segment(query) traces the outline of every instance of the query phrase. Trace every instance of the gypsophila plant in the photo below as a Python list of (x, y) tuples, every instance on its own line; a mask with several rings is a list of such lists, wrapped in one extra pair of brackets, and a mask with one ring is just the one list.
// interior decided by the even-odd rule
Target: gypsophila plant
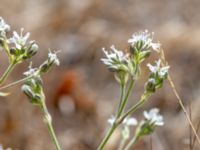
[(149, 113), (145, 111), (144, 114), (145, 119), (137, 126), (136, 132), (132, 140), (126, 145), (125, 144), (130, 137), (130, 125), (137, 125), (137, 120), (130, 117), (132, 114), (142, 106), (143, 106), (150, 96), (163, 86), (164, 81), (167, 77), (169, 68), (169, 66), (162, 66), (160, 60), (156, 61), (155, 64), (156, 65), (146, 64), (150, 71), (150, 74), (144, 86), (144, 91), (139, 101), (128, 109), (126, 107), (131, 93), (135, 83), (141, 75), (141, 65), (144, 60), (149, 57), (152, 51), (159, 53), (160, 48), (161, 44), (153, 41), (153, 37), (154, 33), (150, 33), (146, 30), (133, 34), (132, 36), (128, 41), (129, 47), (129, 51), (130, 52), (126, 53), (121, 50), (116, 49), (115, 46), (111, 46), (111, 51), (107, 51), (103, 47), (103, 51), (106, 57), (101, 59), (101, 60), (111, 72), (113, 72), (116, 79), (120, 86), (120, 92), (121, 94), (118, 107), (115, 116), (108, 120), (111, 126), (98, 148), (98, 150), (103, 150), (114, 131), (117, 127), (122, 127), (122, 140), (118, 150), (126, 149), (127, 150), (137, 142), (140, 138), (153, 132), (156, 125), (163, 125), (163, 120), (162, 116), (157, 113), (159, 113), (158, 109), (152, 109)]
[[(38, 68), (32, 68), (32, 62), (30, 63), (28, 71), (26, 71), (23, 73), (26, 77), (1, 88), (2, 89), (12, 86), (19, 83), (23, 83), (22, 87), (21, 88), (24, 93), (33, 105), (35, 105), (39, 107), (43, 113), (44, 121), (48, 128), (49, 133), (54, 144), (57, 150), (61, 150), (61, 149), (54, 131), (52, 124), (52, 120), (51, 115), (50, 115), (46, 106), (45, 99), (46, 101), (45, 96), (43, 88), (43, 82), (41, 77), (44, 73), (48, 72), (50, 68), (54, 65), (58, 65), (60, 64), (59, 60), (57, 56), (57, 52), (53, 52), (49, 50), (48, 57)], [(6, 53), (8, 57), (9, 65), (5, 72), (3, 74), (0, 79), (0, 85), (2, 85), (6, 80), (9, 75), (16, 65), (22, 63), (27, 60), (31, 58), (37, 53), (38, 49), (38, 45), (33, 40), (29, 41), (30, 33), (24, 33), (24, 29), (22, 27), (19, 34), (15, 31), (14, 30), (12, 37), (8, 38), (7, 36), (7, 32), (10, 31), (10, 26), (6, 23), (2, 17), (0, 17), (0, 46), (2, 50)], [(0, 96), (7, 96), (8, 94), (4, 92), (0, 91)], [(0, 146), (0, 150), (2, 149), (3, 150), (3, 146)]]

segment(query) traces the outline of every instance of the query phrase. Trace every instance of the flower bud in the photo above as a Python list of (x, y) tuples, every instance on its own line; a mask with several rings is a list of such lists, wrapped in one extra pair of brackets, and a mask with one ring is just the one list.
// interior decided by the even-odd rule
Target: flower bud
[(119, 83), (124, 85), (125, 84), (126, 84), (129, 78), (129, 74), (127, 72), (123, 71), (117, 71), (119, 72), (115, 72), (114, 76), (115, 74), (115, 78)]
[(33, 42), (27, 50), (27, 57), (30, 58), (36, 54), (38, 50), (38, 45), (34, 43)]
[(18, 52), (19, 51), (15, 48), (14, 47), (10, 48), (10, 54), (16, 56), (17, 56)]
[(52, 65), (49, 65), (48, 61), (46, 61), (42, 64), (41, 64), (39, 68), (40, 72), (45, 73), (48, 71), (51, 66)]
[(32, 99), (34, 96), (34, 94), (31, 88), (29, 88), (31, 87), (27, 85), (23, 85), (22, 88), (21, 88), (25, 95), (30, 99)]
[(40, 70), (40, 72), (44, 73), (48, 71), (52, 65), (56, 64), (57, 65), (61, 64), (60, 63), (58, 58), (57, 57), (56, 53), (57, 52), (53, 53), (50, 51), (48, 55), (48, 59), (42, 64), (41, 64), (39, 68)]
[(150, 122), (142, 121), (141, 122), (136, 131), (136, 134), (140, 137), (144, 137), (142, 136), (148, 135), (152, 133), (154, 131), (155, 127), (152, 123), (151, 125)]
[(148, 92), (153, 93), (156, 91), (156, 83), (155, 79), (151, 78), (150, 78), (146, 84), (145, 86), (145, 90)]
[(2, 46), (3, 48), (4, 43), (4, 39), (0, 37), (0, 46)]
[(151, 53), (151, 51), (149, 50), (144, 51), (140, 52), (140, 61), (143, 61), (144, 59), (149, 57)]

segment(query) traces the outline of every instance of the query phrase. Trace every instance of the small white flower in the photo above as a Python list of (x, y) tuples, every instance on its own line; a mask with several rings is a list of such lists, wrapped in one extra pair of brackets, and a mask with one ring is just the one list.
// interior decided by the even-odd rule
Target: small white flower
[(123, 122), (124, 125), (129, 126), (134, 126), (138, 124), (136, 123), (138, 123), (136, 119), (132, 117), (133, 118), (125, 118)]
[(3, 32), (4, 33), (10, 30), (10, 26), (7, 24), (6, 23), (2, 17), (0, 17), (0, 32)]
[(156, 61), (156, 65), (154, 66), (148, 63), (147, 65), (152, 73), (157, 73), (160, 69), (161, 60), (159, 59), (160, 60)]
[(156, 73), (154, 74), (158, 73), (159, 77), (162, 78), (167, 74), (170, 67), (168, 66), (161, 67), (161, 61), (160, 58), (157, 62), (156, 60), (156, 65), (154, 66), (150, 64), (147, 64), (147, 65), (152, 73)]
[(102, 58), (101, 60), (108, 68), (116, 70), (120, 69), (121, 65), (128, 62), (128, 54), (124, 54), (123, 51), (119, 50), (116, 49), (114, 45), (113, 45), (109, 48), (111, 48), (110, 54), (109, 52), (105, 50), (105, 48), (102, 49), (107, 58)]
[(149, 49), (147, 48), (152, 48), (153, 50), (158, 51), (160, 48), (160, 43), (153, 43), (152, 40), (153, 42), (153, 37), (154, 33), (149, 33), (148, 30), (144, 30), (146, 31), (143, 31), (136, 33), (131, 36), (133, 37), (129, 39), (128, 42), (130, 44), (133, 46), (139, 42), (142, 42), (143, 46), (141, 47), (146, 48)]
[(19, 35), (15, 30), (13, 33), (13, 38), (12, 36), (9, 40), (10, 43), (14, 43), (17, 49), (19, 49), (19, 50), (26, 45), (27, 41), (30, 36), (30, 33), (29, 32), (27, 33), (23, 36), (23, 32), (24, 30), (25, 29), (21, 28), (21, 31)]
[(59, 58), (58, 60), (57, 53), (56, 52), (52, 53), (49, 49), (48, 57), (49, 61), (55, 63), (57, 65), (61, 64), (60, 63)]
[(161, 44), (159, 43), (152, 43), (151, 41), (150, 45), (152, 48), (154, 50), (158, 52), (159, 52), (159, 50), (161, 46)]
[[(137, 120), (133, 117), (129, 118), (125, 118), (122, 123), (122, 133), (121, 131), (122, 135), (122, 136), (124, 139), (128, 139), (130, 135), (130, 128), (128, 127), (132, 126), (136, 126), (138, 124)], [(111, 125), (113, 125), (116, 120), (117, 119), (113, 116), (110, 116), (112, 117), (108, 119), (108, 123)]]
[(24, 76), (29, 76), (34, 74), (38, 69), (36, 68), (32, 68), (32, 62), (31, 62), (28, 68), (30, 69), (22, 74), (26, 75)]
[(159, 126), (163, 126), (164, 125), (163, 116), (159, 114), (159, 109), (155, 108), (151, 109), (148, 113), (147, 111), (143, 111), (145, 112), (143, 113), (146, 120), (149, 121), (155, 125)]
[[(137, 123), (137, 120), (133, 117), (129, 118), (125, 118), (122, 123), (123, 126), (133, 126), (137, 125), (138, 121)], [(115, 123), (116, 118), (114, 116), (110, 116), (112, 117), (108, 119), (108, 123), (112, 125), (113, 125), (114, 121)]]
[(111, 125), (113, 125), (115, 121), (115, 117), (113, 116), (112, 116), (108, 119), (108, 123)]

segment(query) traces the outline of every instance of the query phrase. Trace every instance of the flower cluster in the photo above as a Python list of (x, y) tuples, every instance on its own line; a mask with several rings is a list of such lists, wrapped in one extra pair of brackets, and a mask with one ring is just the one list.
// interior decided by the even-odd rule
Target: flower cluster
[(144, 111), (144, 114), (143, 112), (146, 121), (150, 123), (148, 124), (152, 124), (158, 126), (163, 126), (164, 125), (163, 118), (159, 113), (159, 109), (158, 108), (154, 108), (149, 111), (150, 112)]
[(112, 71), (116, 72), (123, 71), (127, 71), (127, 69), (126, 65), (128, 61), (128, 54), (123, 53), (123, 51), (117, 50), (113, 44), (110, 48), (111, 48), (111, 49), (110, 53), (103, 48), (103, 52), (104, 52), (107, 58), (102, 58), (101, 61)]
[(5, 51), (9, 57), (10, 62), (17, 64), (17, 63), (21, 63), (23, 60), (28, 59), (35, 55), (36, 54), (38, 50), (38, 45), (34, 42), (36, 41), (28, 41), (29, 37), (30, 37), (30, 33), (23, 34), (24, 29), (22, 27), (19, 35), (15, 30), (13, 33), (12, 37), (8, 38), (7, 39), (6, 32), (8, 32), (10, 30), (10, 26), (4, 21), (2, 17), (0, 17), (0, 45)]
[(10, 54), (17, 58), (19, 62), (25, 59), (31, 58), (32, 56), (36, 54), (38, 49), (38, 45), (33, 41), (28, 42), (29, 36), (30, 38), (30, 34), (29, 32), (24, 35), (23, 34), (24, 29), (22, 27), (19, 35), (15, 30), (13, 33), (13, 37), (11, 37), (8, 41), (9, 44), (14, 44), (15, 47), (10, 48)]
[[(153, 42), (153, 37), (154, 33), (149, 33), (146, 29), (145, 31), (136, 33), (132, 35), (132, 38), (128, 40), (130, 47), (129, 53), (125, 53), (121, 50), (117, 50), (114, 46), (111, 46), (111, 51), (109, 52), (104, 49), (103, 51), (107, 57), (101, 59), (106, 66), (112, 71), (113, 71), (115, 76), (117, 80), (120, 84), (121, 89), (121, 93), (118, 110), (117, 109), (116, 117), (113, 117), (107, 121), (112, 125), (111, 129), (100, 145), (99, 150), (104, 148), (110, 136), (113, 132), (117, 126), (122, 125), (122, 139), (123, 137), (122, 145), (120, 145), (120, 149), (124, 147), (123, 143), (130, 137), (130, 128), (129, 130), (130, 125), (137, 125), (137, 120), (132, 118), (127, 118), (131, 115), (141, 107), (142, 107), (151, 95), (158, 89), (162, 87), (164, 81), (167, 77), (169, 68), (169, 66), (162, 66), (160, 60), (156, 61), (156, 65), (147, 64), (150, 70), (150, 75), (146, 84), (145, 85), (144, 93), (141, 96), (140, 100), (136, 104), (132, 106), (127, 110), (126, 110), (129, 98), (135, 82), (141, 74), (141, 69), (140, 65), (146, 58), (150, 56), (152, 50), (159, 52), (160, 47), (160, 43)], [(144, 112), (145, 119), (141, 121), (136, 129), (135, 135), (125, 148), (125, 149), (129, 149), (141, 136), (147, 135), (153, 132), (156, 126), (160, 126), (164, 124), (163, 119), (161, 115), (159, 115), (159, 109), (153, 109), (148, 112)]]
[(128, 78), (129, 74), (132, 78), (136, 78), (135, 79), (139, 76), (140, 72), (140, 68), (139, 66), (142, 61), (150, 55), (151, 51), (151, 49), (158, 51), (160, 47), (160, 44), (158, 43), (153, 43), (153, 34), (149, 34), (148, 31), (143, 31), (145, 32), (141, 32), (134, 34), (133, 34), (132, 38), (128, 40), (128, 42), (130, 45), (130, 54), (124, 53), (123, 51), (119, 50), (118, 50), (113, 46), (111, 46), (111, 50), (110, 52), (106, 51), (103, 47), (103, 51), (106, 56), (106, 58), (102, 58), (101, 61), (107, 66), (109, 70), (113, 71), (117, 77), (116, 79), (119, 81), (121, 81), (125, 82)]
[(48, 58), (44, 63), (40, 65), (39, 69), (41, 73), (44, 73), (48, 71), (51, 66), (55, 64), (55, 65), (59, 65), (60, 64), (59, 60), (57, 56), (57, 52), (53, 52), (53, 53), (50, 51), (49, 50)]
[(156, 51), (159, 51), (160, 47), (160, 43), (153, 43), (153, 37), (154, 33), (149, 33), (148, 30), (144, 30), (146, 31), (143, 31), (133, 34), (131, 39), (128, 40), (128, 42), (131, 46), (134, 49), (132, 49), (133, 51), (132, 52), (140, 50), (141, 51), (145, 51), (150, 49), (151, 48)]
[(144, 111), (143, 115), (144, 113), (144, 118), (146, 118), (142, 121), (141, 122), (136, 131), (136, 136), (140, 137), (151, 134), (155, 129), (156, 126), (162, 126), (164, 125), (163, 116), (159, 114), (159, 109), (155, 108), (151, 109), (149, 112), (145, 111)]
[(22, 90), (31, 101), (31, 103), (36, 104), (41, 104), (41, 101), (44, 95), (43, 96), (42, 80), (40, 76), (41, 74), (46, 72), (50, 69), (53, 64), (59, 65), (59, 61), (57, 57), (57, 54), (50, 51), (48, 55), (48, 57), (46, 61), (42, 64), (41, 64), (39, 68), (32, 68), (32, 63), (30, 63), (29, 68), (29, 70), (23, 73), (28, 77), (32, 77), (24, 83), (22, 87)]
[(21, 88), (25, 95), (30, 99), (31, 103), (36, 105), (40, 105), (42, 101), (44, 95), (43, 94), (42, 85), (42, 81), (40, 77), (41, 76), (35, 76), (25, 82), (22, 87), (23, 88)]
[(156, 65), (154, 66), (150, 64), (147, 64), (147, 67), (148, 65), (150, 71), (151, 71), (150, 75), (145, 87), (147, 91), (151, 92), (155, 92), (157, 88), (158, 89), (161, 88), (163, 84), (163, 81), (167, 78), (169, 67), (170, 66), (167, 66), (161, 67), (161, 60), (159, 60), (155, 62)]

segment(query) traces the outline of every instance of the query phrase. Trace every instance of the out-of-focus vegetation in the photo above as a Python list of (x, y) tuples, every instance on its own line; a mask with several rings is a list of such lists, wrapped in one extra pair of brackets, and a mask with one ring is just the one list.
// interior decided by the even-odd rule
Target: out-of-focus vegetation
[[(47, 102), (54, 121), (53, 123), (61, 145), (63, 150), (73, 149), (76, 150), (92, 150), (96, 148), (102, 138), (106, 128), (108, 127), (107, 120), (114, 112), (115, 105), (119, 95), (119, 87), (114, 81), (112, 74), (110, 74), (100, 61), (103, 54), (101, 50), (102, 47), (110, 47), (114, 42), (121, 49), (128, 50), (126, 42), (133, 32), (140, 30), (148, 29), (155, 32), (155, 40), (159, 39), (166, 54), (167, 59), (171, 67), (170, 71), (176, 85), (185, 105), (191, 109), (191, 116), (196, 128), (199, 123), (199, 97), (200, 55), (200, 31), (199, 24), (200, 16), (198, 12), (200, 5), (199, 0), (181, 1), (168, 0), (170, 1), (152, 0), (144, 1), (138, 0), (134, 1), (128, 0), (60, 0), (56, 1), (50, 0), (0, 0), (0, 15), (12, 26), (14, 30), (24, 27), (25, 31), (30, 31), (32, 39), (36, 39), (39, 46), (39, 51), (36, 57), (32, 58), (37, 66), (43, 62), (49, 47), (53, 49), (61, 49), (60, 57), (61, 65), (59, 68), (55, 68), (44, 77), (45, 87), (44, 89), (47, 95)], [(49, 150), (53, 149), (46, 127), (43, 125), (41, 115), (39, 110), (30, 104), (20, 90), (20, 86), (8, 88), (7, 91), (11, 91), (11, 95), (5, 98), (0, 98), (0, 143), (6, 147), (10, 147), (21, 150)], [(165, 126), (158, 130), (150, 137), (148, 137), (138, 143), (135, 149), (150, 149), (151, 142), (154, 150), (182, 150), (189, 149), (191, 132), (181, 109), (167, 81), (164, 88), (155, 95), (144, 108), (156, 107), (160, 108), (161, 112), (164, 116)], [(7, 84), (23, 77), (21, 73), (25, 71), (28, 65), (28, 61), (27, 64), (22, 64), (16, 68), (8, 79)], [(136, 84), (134, 95), (132, 95), (130, 103), (135, 103), (141, 93), (143, 88), (143, 84)], [(117, 131), (108, 145), (108, 149), (114, 150), (120, 135)], [(2, 73), (7, 66), (7, 60), (3, 53), (0, 53), (0, 72)], [(143, 66), (144, 76), (140, 77), (140, 82), (145, 82), (148, 76), (146, 66)], [(198, 142), (194, 148), (199, 149)]]

